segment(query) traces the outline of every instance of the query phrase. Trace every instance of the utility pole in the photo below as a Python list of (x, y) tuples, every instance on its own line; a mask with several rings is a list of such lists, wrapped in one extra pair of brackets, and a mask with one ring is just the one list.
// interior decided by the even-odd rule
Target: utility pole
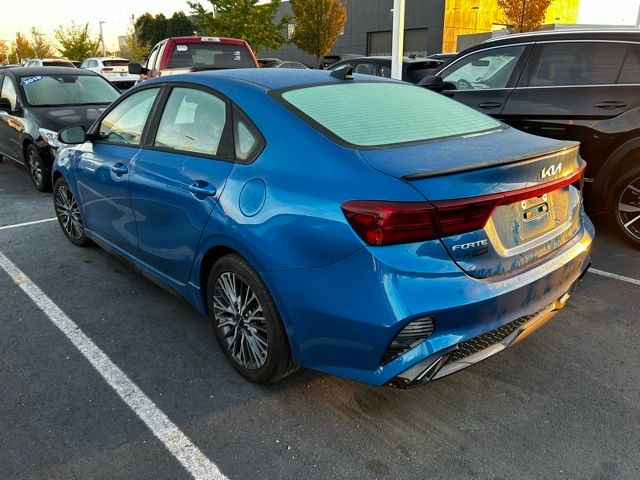
[(636, 24), (636, 28), (640, 28), (640, 6), (639, 4), (638, 10), (638, 14)]
[(104, 38), (102, 25), (107, 22), (101, 21), (99, 21), (100, 33), (100, 37), (102, 49), (102, 56), (105, 57), (106, 57), (106, 52)]
[(526, 3), (527, 0), (523, 0), (522, 12), (519, 27), (519, 33), (523, 31), (524, 19), (525, 15)]
[(393, 19), (392, 46), (391, 78), (402, 80), (402, 75), (404, 33), (405, 0), (394, 0)]

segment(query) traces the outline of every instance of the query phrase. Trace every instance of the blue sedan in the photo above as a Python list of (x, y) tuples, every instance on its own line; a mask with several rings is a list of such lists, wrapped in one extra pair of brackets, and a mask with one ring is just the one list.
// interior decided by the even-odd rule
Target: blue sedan
[(58, 136), (68, 147), (61, 150), (53, 168), (55, 210), (65, 236), (78, 247), (95, 243), (133, 263), (147, 275), (176, 291), (212, 322), (213, 329), (226, 358), (243, 377), (255, 383), (271, 383), (283, 378), (300, 365), (370, 384), (404, 388), (420, 385), (460, 370), (498, 352), (534, 331), (564, 306), (589, 265), (594, 228), (583, 210), (581, 188), (585, 164), (578, 154), (578, 144), (530, 136), (449, 99), (416, 86), (390, 80), (335, 71), (258, 69), (192, 73), (148, 80), (113, 103), (89, 130), (70, 126)]

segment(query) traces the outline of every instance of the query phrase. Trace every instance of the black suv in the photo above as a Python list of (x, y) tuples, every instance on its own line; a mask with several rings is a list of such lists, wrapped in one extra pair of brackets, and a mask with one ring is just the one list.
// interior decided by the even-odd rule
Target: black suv
[(565, 140), (581, 141), (581, 155), (588, 163), (586, 174), (587, 201), (591, 211), (605, 210), (615, 219), (619, 229), (628, 240), (640, 248), (640, 29), (607, 31), (555, 31), (520, 34), (496, 38), (462, 52), (450, 63), (438, 70), (435, 77), (426, 78), (419, 83), (493, 116), (512, 126), (533, 134)]
[[(388, 56), (377, 56), (373, 57), (356, 57), (342, 60), (325, 68), (328, 70), (335, 70), (347, 66), (352, 66), (354, 73), (371, 75), (389, 78), (391, 77), (391, 67), (392, 57)], [(415, 57), (411, 56), (403, 58), (402, 69), (402, 80), (412, 83), (416, 83), (423, 79), (426, 75), (432, 75), (440, 66), (444, 64), (443, 60), (421, 57)]]

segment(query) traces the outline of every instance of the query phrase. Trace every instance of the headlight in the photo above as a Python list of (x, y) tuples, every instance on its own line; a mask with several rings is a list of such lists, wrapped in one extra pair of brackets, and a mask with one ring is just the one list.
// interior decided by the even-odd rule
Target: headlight
[(58, 132), (57, 132), (42, 128), (40, 128), (39, 131), (42, 138), (47, 144), (54, 148), (59, 148), (64, 145), (58, 140)]

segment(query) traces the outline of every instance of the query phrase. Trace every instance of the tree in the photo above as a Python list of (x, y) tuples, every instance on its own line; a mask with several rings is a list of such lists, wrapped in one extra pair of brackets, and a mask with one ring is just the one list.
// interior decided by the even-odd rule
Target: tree
[(133, 61), (142, 61), (146, 59), (152, 47), (150, 43), (143, 42), (136, 27), (136, 21), (134, 15), (131, 15), (130, 20), (130, 25), (126, 37), (125, 48), (119, 53), (123, 56)]
[(290, 0), (296, 26), (292, 38), (292, 43), (304, 51), (315, 56), (317, 66), (320, 58), (329, 53), (339, 35), (343, 31), (347, 16), (343, 0)]
[(515, 32), (520, 32), (531, 31), (539, 29), (545, 19), (546, 11), (553, 0), (497, 0), (498, 5), (502, 11), (505, 18), (505, 24), (510, 25)]
[(9, 63), (10, 49), (9, 45), (4, 41), (0, 39), (0, 65), (4, 64)]
[(155, 17), (151, 14), (147, 12), (139, 17), (136, 21), (135, 26), (136, 30), (141, 41), (145, 43), (148, 43), (153, 46), (168, 36), (166, 34), (168, 23), (167, 19), (163, 14), (159, 14)]
[(54, 30), (60, 54), (66, 58), (82, 61), (88, 57), (97, 56), (100, 51), (100, 37), (98, 36), (91, 38), (88, 22), (83, 26), (75, 24), (72, 20), (71, 25), (65, 26), (61, 25)]
[(41, 33), (33, 26), (31, 30), (32, 38), (32, 45), (35, 57), (40, 58), (45, 58), (54, 56), (54, 50), (52, 46), (47, 39), (45, 35)]
[(285, 16), (278, 22), (274, 24), (274, 19), (278, 12), (280, 1), (272, 0), (259, 4), (257, 0), (208, 0), (212, 7), (212, 11), (208, 11), (198, 2), (188, 1), (195, 17), (199, 33), (204, 35), (234, 37), (246, 40), (256, 53), (265, 48), (278, 48), (286, 42), (281, 33), (289, 21), (289, 17)]
[(181, 11), (174, 13), (171, 18), (168, 19), (166, 28), (165, 37), (192, 36), (195, 29), (195, 27), (191, 20)]
[(29, 40), (26, 36), (17, 31), (14, 43), (12, 48), (11, 61), (17, 63), (21, 63), (26, 60), (35, 56), (34, 49)]

